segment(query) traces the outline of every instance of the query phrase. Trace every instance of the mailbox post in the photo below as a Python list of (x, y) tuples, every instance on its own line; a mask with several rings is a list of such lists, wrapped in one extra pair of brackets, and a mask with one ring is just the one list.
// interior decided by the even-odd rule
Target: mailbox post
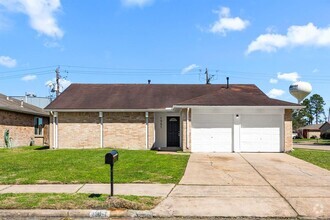
[(113, 167), (115, 162), (118, 161), (119, 157), (118, 152), (116, 150), (112, 150), (112, 151), (107, 153), (105, 156), (105, 164), (109, 164), (110, 166), (110, 196), (113, 196), (113, 190), (114, 192), (113, 185), (114, 181), (113, 180)]

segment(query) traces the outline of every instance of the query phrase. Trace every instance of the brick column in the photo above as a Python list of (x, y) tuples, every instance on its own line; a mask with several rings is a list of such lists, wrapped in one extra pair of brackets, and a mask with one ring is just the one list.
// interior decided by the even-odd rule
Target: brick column
[(181, 113), (182, 123), (182, 139), (181, 143), (182, 149), (184, 152), (190, 152), (190, 139), (191, 133), (190, 135), (191, 121), (191, 116), (190, 118), (191, 113), (191, 109), (182, 109)]
[(149, 112), (148, 125), (148, 149), (150, 149), (154, 146), (155, 142), (155, 131), (154, 114), (153, 112)]
[(285, 109), (284, 122), (284, 152), (287, 152), (292, 150), (293, 149), (292, 132), (292, 109)]

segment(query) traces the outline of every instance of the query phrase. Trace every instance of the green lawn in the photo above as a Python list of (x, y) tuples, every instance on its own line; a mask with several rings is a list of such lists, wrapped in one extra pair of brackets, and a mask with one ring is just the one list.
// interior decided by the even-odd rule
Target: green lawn
[(0, 209), (104, 209), (119, 208), (139, 210), (149, 210), (153, 208), (161, 201), (160, 197), (132, 196), (118, 196), (110, 198), (109, 200), (108, 195), (96, 194), (71, 194), (49, 193), (27, 193), (17, 194), (10, 193), (6, 194), (0, 194)]
[(330, 151), (315, 150), (303, 149), (296, 149), (290, 153), (289, 154), (293, 156), (301, 159), (316, 165), (326, 169), (330, 170)]
[[(109, 183), (109, 165), (104, 164), (104, 155), (111, 149), (97, 149), (71, 150), (67, 149), (57, 150), (43, 149), (39, 147), (22, 147), (24, 148), (6, 149), (0, 149), (0, 184), (24, 184), (47, 183)], [(170, 155), (158, 154), (154, 151), (148, 151), (118, 150), (119, 154), (119, 161), (115, 164), (114, 171), (114, 178), (116, 183), (178, 183), (183, 175), (190, 155)]]

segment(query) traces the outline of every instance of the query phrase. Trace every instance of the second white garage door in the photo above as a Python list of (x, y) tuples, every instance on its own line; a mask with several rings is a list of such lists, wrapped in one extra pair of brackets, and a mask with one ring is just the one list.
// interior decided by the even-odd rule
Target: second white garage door
[(240, 141), (240, 152), (281, 152), (281, 139), (282, 115), (242, 115), (241, 118)]
[(233, 119), (233, 115), (229, 114), (194, 114), (193, 112), (192, 121), (191, 136), (192, 152), (232, 152), (232, 135)]

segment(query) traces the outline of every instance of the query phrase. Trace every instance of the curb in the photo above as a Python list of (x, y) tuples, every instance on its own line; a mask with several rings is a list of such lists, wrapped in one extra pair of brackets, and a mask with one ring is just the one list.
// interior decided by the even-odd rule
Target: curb
[(103, 219), (107, 219), (111, 217), (129, 217), (133, 218), (134, 217), (149, 218), (153, 217), (152, 211), (146, 210), (142, 211), (138, 210), (127, 210), (123, 209), (111, 210), (53, 210), (47, 209), (25, 210), (20, 210), (12, 209), (10, 210), (0, 210), (0, 218), (22, 218), (35, 217), (54, 218), (63, 217), (86, 218), (90, 218), (94, 219), (96, 218)]

